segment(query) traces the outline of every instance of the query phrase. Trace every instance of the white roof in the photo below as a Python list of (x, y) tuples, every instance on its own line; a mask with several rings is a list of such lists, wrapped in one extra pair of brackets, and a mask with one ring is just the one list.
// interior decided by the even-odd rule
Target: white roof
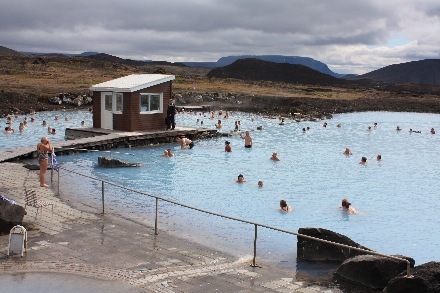
[(98, 84), (92, 86), (89, 90), (96, 91), (108, 91), (129, 92), (133, 92), (159, 84), (166, 82), (171, 81), (175, 79), (175, 75), (151, 74), (133, 74), (127, 76), (108, 81)]

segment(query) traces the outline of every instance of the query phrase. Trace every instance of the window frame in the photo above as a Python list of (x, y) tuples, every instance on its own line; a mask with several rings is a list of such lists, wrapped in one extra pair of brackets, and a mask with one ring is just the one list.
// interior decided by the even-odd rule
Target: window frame
[[(139, 105), (140, 107), (140, 114), (150, 114), (163, 113), (163, 93), (140, 93)], [(151, 102), (151, 96), (159, 96), (160, 99), (159, 104), (159, 110), (147, 111), (142, 111), (142, 104), (141, 106), (142, 100), (142, 96), (148, 96), (148, 103), (150, 106)]]

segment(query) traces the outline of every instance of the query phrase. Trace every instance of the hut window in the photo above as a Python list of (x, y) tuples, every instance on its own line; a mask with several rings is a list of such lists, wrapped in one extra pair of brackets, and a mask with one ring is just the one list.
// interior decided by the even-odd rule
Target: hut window
[(112, 95), (110, 94), (105, 94), (104, 106), (106, 111), (112, 111)]
[(117, 93), (115, 94), (116, 98), (116, 112), (122, 112), (123, 110), (123, 94), (121, 93)]
[(141, 113), (162, 113), (163, 111), (162, 103), (163, 99), (163, 95), (161, 94), (147, 94), (143, 93), (141, 94), (140, 95), (140, 109)]

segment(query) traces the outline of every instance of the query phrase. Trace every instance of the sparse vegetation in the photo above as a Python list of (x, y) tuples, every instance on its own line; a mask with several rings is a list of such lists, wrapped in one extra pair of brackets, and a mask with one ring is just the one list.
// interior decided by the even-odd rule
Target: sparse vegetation
[[(319, 81), (311, 85), (297, 83), (277, 82), (269, 80), (246, 80), (228, 77), (222, 78), (207, 76), (209, 69), (142, 62), (136, 61), (138, 65), (131, 65), (132, 61), (125, 63), (123, 59), (118, 58), (113, 61), (101, 60), (83, 57), (70, 57), (52, 56), (42, 57), (18, 55), (14, 56), (0, 56), (0, 100), (5, 110), (1, 113), (6, 113), (9, 108), (28, 110), (22, 101), (19, 107), (14, 97), (28, 97), (30, 105), (34, 100), (43, 103), (47, 103), (48, 98), (61, 92), (86, 93), (92, 85), (131, 74), (163, 72), (177, 76), (173, 83), (173, 93), (191, 93), (196, 96), (206, 94), (246, 98), (250, 101), (243, 101), (233, 104), (225, 98), (224, 102), (232, 109), (239, 109), (258, 112), (263, 111), (275, 113), (304, 112), (318, 111), (326, 113), (385, 110), (390, 111), (415, 111), (440, 113), (440, 88), (434, 86), (410, 85), (394, 85), (379, 83), (363, 83), (356, 85), (350, 83), (342, 86), (320, 85)], [(40, 105), (41, 110), (50, 108)]]

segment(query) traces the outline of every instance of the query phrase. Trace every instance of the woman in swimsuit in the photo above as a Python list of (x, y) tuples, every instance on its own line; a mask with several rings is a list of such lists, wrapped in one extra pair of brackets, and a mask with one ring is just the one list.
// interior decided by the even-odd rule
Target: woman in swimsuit
[(40, 143), (38, 143), (37, 147), (38, 161), (40, 165), (40, 186), (43, 187), (49, 187), (45, 182), (45, 176), (48, 165), (48, 156), (47, 151), (52, 151), (52, 147), (49, 140), (48, 141), (47, 137), (42, 137)]

